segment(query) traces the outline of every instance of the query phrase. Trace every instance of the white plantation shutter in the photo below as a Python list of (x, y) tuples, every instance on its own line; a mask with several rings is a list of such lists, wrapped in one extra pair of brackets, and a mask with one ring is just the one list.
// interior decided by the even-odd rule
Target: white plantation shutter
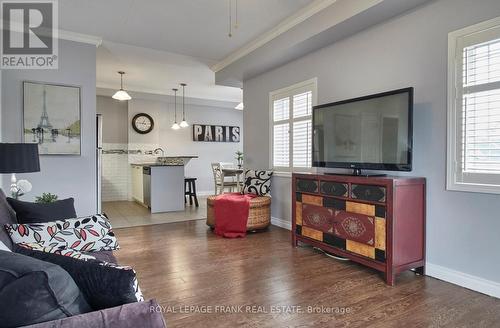
[[(450, 34), (450, 41), (454, 41), (454, 71), (450, 73), (453, 78), (453, 97), (450, 98), (449, 107), (448, 189), (485, 192), (500, 193), (500, 19), (495, 26), (486, 26), (494, 21), (483, 23), (455, 32), (457, 35)], [(463, 35), (458, 34), (463, 31)]]
[(280, 124), (274, 125), (274, 140), (273, 144), (274, 154), (273, 156), (274, 166), (279, 167), (289, 167), (290, 164), (289, 159), (289, 122), (284, 124)]
[(316, 84), (316, 80), (310, 80), (295, 86), (271, 93), (272, 127), (272, 165), (276, 170), (289, 171), (295, 168), (302, 170), (307, 170), (311, 168), (312, 160), (311, 137), (312, 139), (312, 112), (313, 100), (315, 96)]
[(312, 93), (313, 92), (310, 91), (296, 95), (293, 96), (293, 117), (296, 118), (307, 116), (311, 116), (312, 114)]
[(311, 155), (312, 149), (311, 150), (312, 124), (311, 119), (300, 121), (293, 123), (293, 167), (300, 168), (310, 168), (311, 166), (312, 159)]
[(479, 172), (500, 174), (500, 59), (500, 38), (488, 42), (464, 48), (463, 53), (463, 90), (462, 115), (463, 119), (462, 126), (462, 151), (463, 155), (462, 162), (462, 168), (464, 172)]
[(289, 98), (283, 98), (281, 99), (275, 100), (273, 105), (274, 115), (274, 122), (285, 120), (289, 119), (289, 110), (290, 112), (289, 105)]

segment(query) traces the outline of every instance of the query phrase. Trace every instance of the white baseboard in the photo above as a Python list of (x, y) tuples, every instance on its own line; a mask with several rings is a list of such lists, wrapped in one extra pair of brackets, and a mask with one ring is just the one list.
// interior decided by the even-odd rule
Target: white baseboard
[(493, 297), (500, 298), (500, 283), (488, 280), (475, 276), (451, 269), (438, 265), (426, 262), (426, 275), (463, 287), (488, 295)]
[(273, 217), (271, 217), (271, 224), (288, 230), (291, 230), (292, 226), (291, 221), (289, 221)]

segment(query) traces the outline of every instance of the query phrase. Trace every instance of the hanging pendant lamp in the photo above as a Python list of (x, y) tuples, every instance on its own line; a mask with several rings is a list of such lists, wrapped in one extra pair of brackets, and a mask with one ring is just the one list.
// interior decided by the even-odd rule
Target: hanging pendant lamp
[(190, 126), (189, 125), (185, 119), (185, 88), (187, 84), (183, 83), (179, 84), (182, 86), (182, 104), (183, 116), (182, 120), (180, 124), (180, 127), (183, 128)]
[(113, 99), (121, 101), (131, 100), (132, 99), (130, 95), (123, 89), (123, 75), (126, 73), (122, 71), (119, 71), (118, 74), (120, 74), (121, 81), (121, 85), (119, 90), (112, 96)]
[(171, 128), (174, 130), (177, 130), (181, 128), (177, 122), (177, 116), (176, 105), (177, 93), (178, 89), (175, 88), (171, 90), (175, 91), (174, 92), (174, 123)]

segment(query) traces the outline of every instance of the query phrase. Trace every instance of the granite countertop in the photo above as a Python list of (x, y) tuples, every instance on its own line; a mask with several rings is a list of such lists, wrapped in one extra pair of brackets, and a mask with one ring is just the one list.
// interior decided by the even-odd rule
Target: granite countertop
[(166, 166), (184, 166), (184, 164), (180, 164), (162, 163), (153, 162), (151, 163), (132, 163), (129, 165), (136, 166), (144, 166), (149, 167)]
[(188, 163), (190, 159), (198, 158), (198, 156), (187, 156), (183, 155), (181, 156), (165, 156), (157, 157), (156, 161), (152, 162), (141, 162), (131, 163), (131, 165), (136, 166), (146, 166), (150, 167), (163, 166), (183, 166)]

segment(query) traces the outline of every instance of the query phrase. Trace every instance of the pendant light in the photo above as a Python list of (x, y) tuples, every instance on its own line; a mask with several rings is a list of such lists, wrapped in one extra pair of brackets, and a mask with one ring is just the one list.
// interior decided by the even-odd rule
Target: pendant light
[(189, 126), (189, 125), (185, 119), (185, 88), (187, 84), (183, 83), (179, 84), (182, 86), (182, 102), (183, 118), (180, 124), (180, 127), (184, 128)]
[(131, 100), (132, 99), (130, 95), (123, 89), (123, 75), (126, 73), (122, 71), (119, 71), (118, 74), (120, 74), (121, 80), (121, 85), (120, 90), (117, 91), (112, 97), (113, 99), (121, 101)]
[(171, 90), (175, 91), (174, 92), (174, 123), (171, 128), (174, 130), (177, 130), (181, 128), (177, 122), (176, 101), (177, 93), (178, 89), (175, 88)]

